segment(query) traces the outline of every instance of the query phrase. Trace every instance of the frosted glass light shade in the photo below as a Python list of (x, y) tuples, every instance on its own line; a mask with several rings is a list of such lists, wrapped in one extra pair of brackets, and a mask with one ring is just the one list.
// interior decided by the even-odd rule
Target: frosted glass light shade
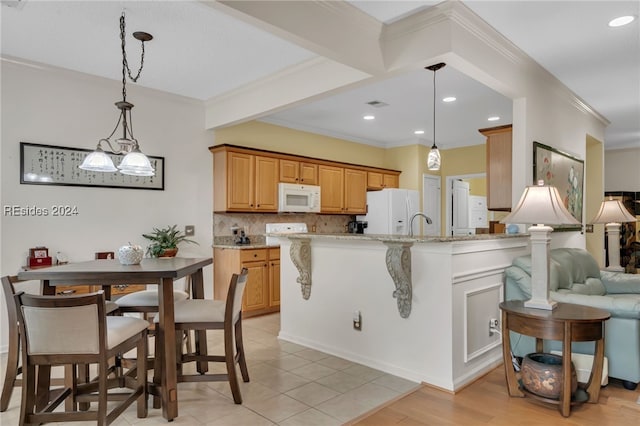
[(611, 198), (608, 200), (603, 201), (597, 214), (589, 223), (596, 224), (618, 223), (627, 222), (635, 222), (636, 218), (628, 212), (620, 200), (615, 200)]
[(427, 164), (428, 170), (440, 170), (441, 162), (441, 156), (439, 151), (437, 147), (436, 148), (435, 145), (431, 149), (428, 155), (427, 160)]
[(520, 200), (512, 212), (499, 222), (503, 223), (537, 224), (558, 225), (576, 225), (581, 224), (571, 214), (564, 205), (556, 187), (555, 186), (539, 185), (526, 187), (522, 195)]
[(83, 161), (79, 168), (83, 170), (101, 172), (113, 172), (117, 171), (111, 159), (102, 149), (98, 147), (95, 151), (89, 154)]
[(123, 159), (118, 168), (121, 173), (129, 175), (140, 176), (154, 176), (155, 172), (148, 158), (138, 150), (128, 153)]

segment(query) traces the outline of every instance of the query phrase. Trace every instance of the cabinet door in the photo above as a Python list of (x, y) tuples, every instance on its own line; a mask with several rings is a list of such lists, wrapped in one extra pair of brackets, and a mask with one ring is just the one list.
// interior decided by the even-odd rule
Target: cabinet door
[(278, 208), (278, 196), (279, 160), (275, 158), (255, 156), (255, 204), (254, 209), (261, 211), (271, 211), (276, 212)]
[(279, 173), (279, 182), (290, 183), (298, 183), (300, 178), (299, 172), (300, 170), (300, 164), (298, 161), (283, 159), (279, 159), (279, 166), (280, 168)]
[(487, 137), (486, 144), (487, 205), (488, 210), (511, 211), (512, 193), (511, 189), (512, 175), (512, 131), (511, 126), (503, 126), (498, 128), (486, 129), (480, 131)]
[(280, 306), (280, 259), (274, 259), (269, 261), (269, 306), (272, 307), (276, 306)]
[(383, 174), (379, 172), (373, 172), (369, 171), (368, 173), (367, 171), (367, 188), (370, 189), (375, 190), (382, 189), (384, 184), (383, 179)]
[(238, 209), (246, 211), (252, 209), (254, 204), (255, 183), (254, 166), (254, 156), (242, 153), (229, 152), (227, 159), (228, 174), (227, 175), (227, 205), (228, 209)]
[(267, 308), (269, 301), (268, 284), (267, 265), (266, 261), (261, 261), (257, 262), (251, 262), (243, 263), (242, 266), (248, 269), (248, 274), (243, 301), (243, 311), (253, 311)]
[(399, 188), (399, 176), (395, 174), (383, 174), (383, 184), (384, 188)]
[(366, 199), (367, 179), (367, 175), (365, 171), (352, 169), (344, 169), (345, 192), (344, 207), (344, 212), (350, 214), (366, 214)]
[(311, 163), (305, 162), (301, 162), (299, 166), (300, 183), (307, 185), (318, 185), (318, 164)]
[(321, 212), (326, 213), (343, 213), (344, 185), (344, 169), (337, 167), (324, 165), (320, 165), (318, 169), (319, 182), (321, 189)]

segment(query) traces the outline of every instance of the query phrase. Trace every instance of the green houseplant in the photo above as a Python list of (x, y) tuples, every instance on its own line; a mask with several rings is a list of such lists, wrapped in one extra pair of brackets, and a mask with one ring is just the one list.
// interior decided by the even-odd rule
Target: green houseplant
[(186, 238), (186, 236), (181, 231), (177, 229), (177, 225), (173, 225), (161, 229), (157, 228), (153, 228), (153, 232), (141, 235), (152, 242), (147, 248), (146, 253), (152, 257), (173, 257), (177, 254), (178, 248), (178, 244), (185, 242), (198, 244), (197, 242)]

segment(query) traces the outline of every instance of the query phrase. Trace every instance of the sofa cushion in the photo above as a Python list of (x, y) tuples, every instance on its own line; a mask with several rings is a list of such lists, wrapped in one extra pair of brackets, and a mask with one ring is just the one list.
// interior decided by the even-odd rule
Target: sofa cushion
[[(550, 259), (550, 289), (553, 291), (559, 288), (567, 288), (571, 286), (572, 282), (567, 268), (563, 268), (560, 263), (552, 257)], [(513, 265), (526, 272), (529, 277), (531, 276), (531, 256), (528, 255), (518, 257), (513, 260)], [(530, 286), (530, 282), (523, 282), (528, 288)], [(531, 293), (530, 288), (526, 291), (529, 297)]]
[(636, 319), (640, 319), (640, 294), (621, 294), (601, 296), (602, 295), (591, 295), (577, 294), (564, 289), (559, 291), (550, 293), (551, 299), (559, 302), (583, 305), (599, 308), (610, 312), (612, 317)]
[(607, 294), (640, 294), (640, 275), (623, 273), (610, 271), (601, 271), (601, 278), (606, 290)]

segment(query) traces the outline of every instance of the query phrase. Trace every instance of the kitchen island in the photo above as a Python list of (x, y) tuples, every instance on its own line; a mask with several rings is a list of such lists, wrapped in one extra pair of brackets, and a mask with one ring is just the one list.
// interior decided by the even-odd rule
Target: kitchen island
[[(454, 392), (502, 363), (501, 336), (489, 333), (489, 319), (500, 318), (499, 304), (503, 299), (503, 273), (513, 258), (528, 253), (528, 236), (524, 234), (410, 238), (406, 236), (337, 234), (308, 234), (279, 236), (281, 251), (281, 326), (279, 338), (351, 360), (413, 381), (426, 383)], [(361, 330), (354, 329), (354, 319), (359, 317)]]

